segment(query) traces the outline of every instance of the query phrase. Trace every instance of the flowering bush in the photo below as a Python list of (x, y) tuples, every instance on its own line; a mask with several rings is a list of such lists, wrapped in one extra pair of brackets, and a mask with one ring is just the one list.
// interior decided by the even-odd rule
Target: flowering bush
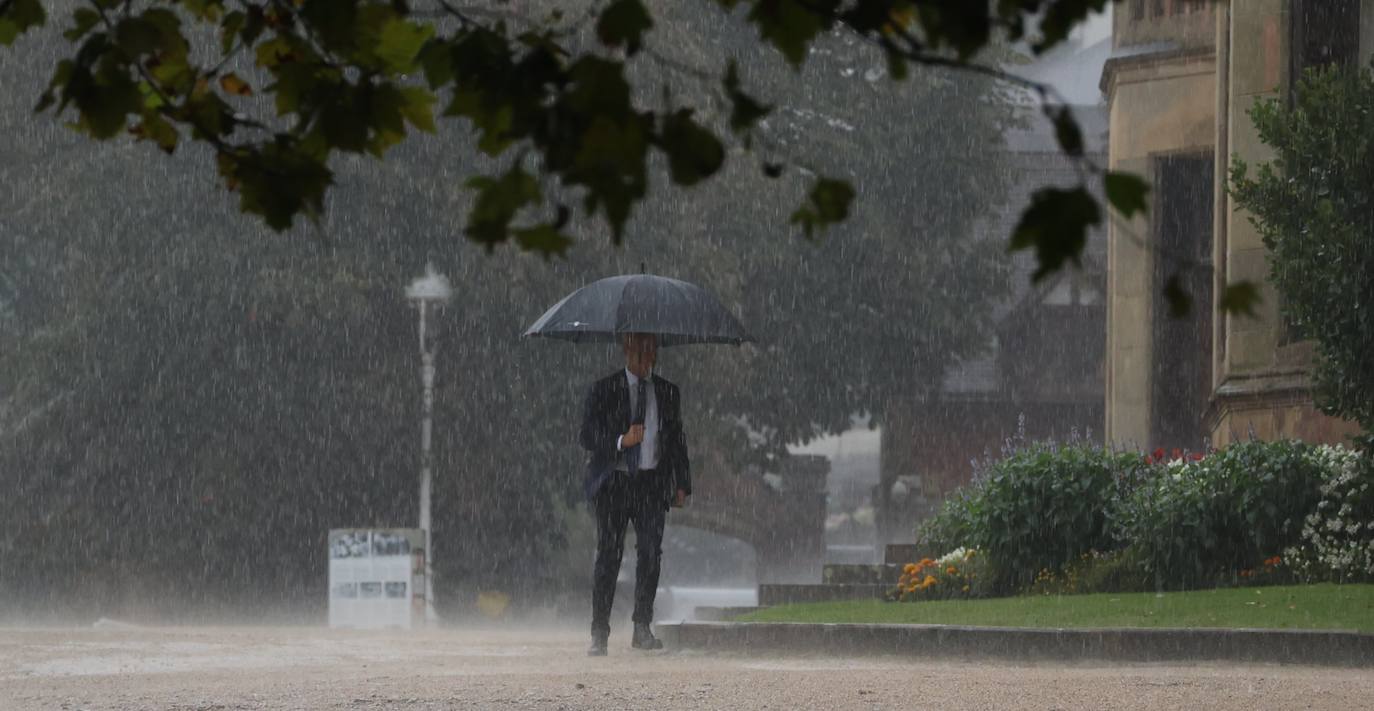
[(1299, 541), (1285, 550), (1284, 554), (1301, 579), (1312, 581), (1358, 582), (1374, 580), (1374, 485), (1374, 464), (1369, 457), (1341, 447), (1322, 446), (1314, 449), (1312, 456), (1322, 466), (1323, 480), (1320, 485), (1320, 498), (1314, 510), (1305, 517)]
[(992, 587), (1007, 593), (1028, 586), (1042, 569), (1058, 570), (1091, 550), (1108, 551), (1123, 547), (1112, 524), (1122, 488), (1134, 487), (1148, 467), (1137, 453), (1115, 453), (1100, 447), (1083, 444), (1032, 443), (991, 464), (983, 475), (962, 493), (946, 501), (939, 513), (918, 532), (918, 540), (927, 545), (969, 545), (987, 555)]
[[(1313, 446), (1293, 441), (1265, 442), (1251, 441), (1209, 454), (1160, 449), (1144, 454), (1118, 454), (1087, 446), (1024, 445), (991, 464), (971, 485), (946, 501), (937, 515), (918, 530), (918, 540), (936, 549), (975, 546), (984, 570), (978, 584), (990, 593), (1060, 593), (1271, 584), (1295, 581), (1374, 581), (1374, 457), (1341, 447)], [(911, 568), (900, 589), (902, 599), (920, 599), (951, 594), (937, 561)]]
[(906, 564), (897, 587), (888, 594), (889, 599), (903, 601), (981, 597), (987, 594), (985, 558), (975, 549), (959, 548), (937, 559), (925, 558), (918, 562)]
[(1152, 577), (1155, 588), (1188, 587), (1233, 581), (1237, 571), (1253, 569), (1274, 552), (1297, 543), (1304, 519), (1317, 507), (1325, 463), (1313, 455), (1314, 448), (1299, 442), (1241, 442), (1199, 461), (1170, 460), (1120, 507), (1119, 535), (1139, 553), (1144, 571)]

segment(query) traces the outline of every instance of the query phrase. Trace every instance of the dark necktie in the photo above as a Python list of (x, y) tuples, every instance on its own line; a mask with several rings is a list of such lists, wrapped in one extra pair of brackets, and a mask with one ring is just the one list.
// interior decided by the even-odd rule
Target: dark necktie
[[(631, 425), (641, 425), (645, 424), (647, 405), (647, 378), (640, 378), (637, 387), (637, 398)], [(642, 442), (626, 449), (627, 465), (627, 471), (632, 477), (639, 472)]]

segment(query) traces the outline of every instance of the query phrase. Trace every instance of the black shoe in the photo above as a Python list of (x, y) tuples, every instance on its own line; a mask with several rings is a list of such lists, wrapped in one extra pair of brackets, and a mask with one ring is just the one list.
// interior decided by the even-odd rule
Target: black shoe
[(653, 650), (662, 649), (663, 645), (661, 641), (655, 638), (648, 624), (640, 623), (635, 623), (632, 641), (632, 647), (644, 650)]
[(594, 635), (590, 646), (587, 652), (588, 656), (593, 657), (607, 656), (608, 650), (608, 636)]

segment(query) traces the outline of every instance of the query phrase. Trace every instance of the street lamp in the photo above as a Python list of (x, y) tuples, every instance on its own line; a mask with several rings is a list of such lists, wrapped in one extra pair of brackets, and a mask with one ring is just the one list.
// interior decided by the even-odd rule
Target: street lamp
[(435, 605), (432, 561), (434, 556), (431, 531), (432, 467), (431, 454), (434, 369), (434, 353), (427, 343), (427, 316), (431, 307), (440, 308), (451, 298), (452, 290), (449, 280), (435, 270), (432, 263), (427, 263), (425, 276), (416, 278), (406, 289), (406, 297), (417, 305), (419, 310), (419, 341), (422, 364), (421, 372), (423, 387), (421, 432), (421, 468), (419, 502), (419, 527), (423, 530), (425, 542), (425, 616), (428, 623), (437, 621)]

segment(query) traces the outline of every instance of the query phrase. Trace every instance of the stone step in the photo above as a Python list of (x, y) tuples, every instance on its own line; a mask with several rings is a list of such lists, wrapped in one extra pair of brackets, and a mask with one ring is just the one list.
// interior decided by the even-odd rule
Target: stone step
[(867, 544), (827, 544), (825, 552), (825, 561), (838, 564), (875, 564), (881, 562), (882, 552), (877, 545)]
[(881, 599), (894, 586), (881, 584), (765, 584), (759, 586), (758, 601), (760, 606), (772, 606), (788, 604), (873, 599)]
[(919, 544), (889, 544), (885, 546), (884, 557), (884, 563), (901, 566), (910, 563), (917, 562), (926, 557), (936, 558), (944, 553), (933, 553), (927, 549), (923, 549)]
[(896, 585), (901, 577), (902, 567), (895, 564), (867, 565), (845, 564), (827, 564), (823, 566), (822, 582), (826, 584), (873, 584)]
[(762, 608), (755, 606), (739, 606), (731, 607), (709, 606), (698, 606), (694, 608), (695, 621), (710, 622), (728, 621), (740, 616), (757, 611)]

